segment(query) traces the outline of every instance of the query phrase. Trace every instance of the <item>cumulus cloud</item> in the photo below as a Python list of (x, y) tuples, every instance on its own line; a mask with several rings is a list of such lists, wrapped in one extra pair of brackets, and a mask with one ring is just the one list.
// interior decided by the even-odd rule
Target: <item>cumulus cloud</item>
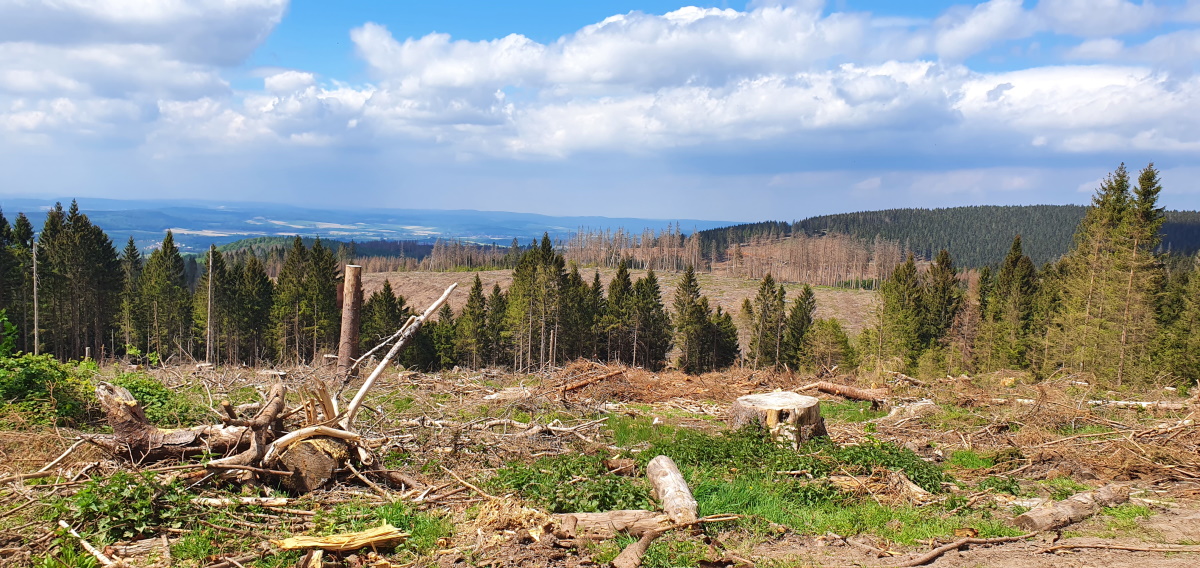
[[(1044, 0), (1029, 7), (1019, 0), (995, 0), (951, 9), (929, 20), (845, 10), (818, 1), (753, 2), (747, 10), (684, 7), (662, 14), (620, 13), (543, 43), (518, 33), (474, 42), (439, 33), (401, 39), (381, 24), (367, 22), (348, 31), (355, 52), (365, 65), (370, 83), (349, 84), (302, 69), (263, 69), (261, 87), (234, 90), (227, 77), (280, 22), (287, 7), (284, 0), (164, 0), (148, 3), (119, 0), (0, 0), (0, 130), (11, 144), (94, 143), (105, 140), (163, 157), (322, 148), (419, 149), (448, 162), (569, 163), (578, 156), (611, 155), (650, 160), (663, 157), (703, 165), (711, 155), (742, 156), (742, 163), (784, 168), (800, 154), (814, 161), (866, 153), (899, 163), (914, 157), (978, 155), (1017, 162), (1035, 153), (1074, 156), (1130, 151), (1186, 155), (1200, 149), (1200, 83), (1193, 66), (1200, 54), (1200, 29), (1184, 25), (1200, 4), (1163, 6), (1119, 0)], [(977, 187), (979, 192), (1022, 191), (1046, 181), (1026, 171), (995, 180), (985, 168), (951, 176), (901, 179), (884, 173), (846, 175), (837, 179), (863, 192), (909, 184), (928, 188)], [(981, 70), (973, 62), (1013, 43), (1047, 35), (1064, 37), (1059, 61), (1010, 64), (1004, 71)]]

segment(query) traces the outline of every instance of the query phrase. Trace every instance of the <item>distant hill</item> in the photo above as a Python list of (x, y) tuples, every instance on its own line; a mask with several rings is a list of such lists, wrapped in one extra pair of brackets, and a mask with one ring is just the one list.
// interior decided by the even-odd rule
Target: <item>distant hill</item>
[[(831, 233), (845, 234), (867, 239), (878, 237), (899, 242), (923, 258), (930, 258), (943, 248), (949, 250), (959, 266), (974, 267), (999, 264), (1008, 250), (1014, 236), (1021, 235), (1025, 251), (1038, 266), (1056, 259), (1070, 249), (1076, 227), (1084, 216), (1085, 207), (1076, 205), (1035, 205), (1031, 206), (978, 206), (931, 209), (907, 208), (816, 216), (789, 223), (776, 221), (736, 225), (699, 232), (706, 251), (722, 250), (736, 242), (745, 243), (757, 238), (776, 238), (802, 233), (810, 236)], [(1200, 249), (1200, 211), (1167, 211), (1164, 227), (1164, 249), (1181, 254), (1192, 254)]]
[[(687, 219), (614, 218), (593, 216), (553, 216), (525, 213), (468, 210), (433, 210), (372, 208), (361, 210), (311, 209), (283, 204), (237, 202), (225, 203), (190, 200), (122, 200), (95, 198), (78, 198), (80, 209), (121, 247), (130, 235), (141, 248), (155, 247), (168, 229), (172, 230), (177, 243), (184, 252), (201, 252), (211, 244), (221, 245), (249, 238), (302, 236), (343, 241), (355, 240), (362, 246), (368, 241), (414, 241), (430, 244), (439, 238), (508, 246), (515, 237), (523, 246), (547, 233), (553, 238), (565, 238), (581, 229), (602, 230), (623, 228), (636, 234), (647, 228), (660, 231), (677, 223), (686, 232), (725, 226), (730, 222)], [(0, 207), (9, 218), (15, 218), (18, 212), (24, 212), (39, 230), (47, 212), (59, 200), (65, 207), (72, 199), (13, 198), (0, 198)], [(360, 254), (371, 254), (360, 248)]]

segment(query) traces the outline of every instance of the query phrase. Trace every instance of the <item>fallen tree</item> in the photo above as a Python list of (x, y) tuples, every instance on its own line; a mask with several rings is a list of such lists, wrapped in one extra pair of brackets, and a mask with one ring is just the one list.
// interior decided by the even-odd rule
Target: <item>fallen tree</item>
[[(99, 383), (95, 391), (114, 434), (96, 437), (92, 440), (118, 458), (141, 464), (171, 459), (182, 459), (202, 454), (218, 454), (226, 456), (201, 465), (207, 469), (233, 472), (238, 476), (273, 476), (277, 482), (299, 493), (305, 493), (323, 486), (338, 472), (356, 463), (369, 470), (374, 470), (378, 461), (354, 428), (354, 422), (367, 394), (392, 360), (413, 338), (422, 326), (446, 301), (457, 285), (453, 284), (421, 315), (412, 317), (389, 341), (396, 341), (344, 409), (339, 411), (336, 399), (322, 386), (311, 388), (301, 408), (286, 412), (286, 389), (281, 382), (273, 385), (253, 418), (240, 418), (231, 404), (222, 403), (222, 424), (167, 430), (150, 424), (140, 403), (124, 388), (107, 383)], [(286, 433), (281, 417), (302, 411), (306, 417), (298, 429)]]

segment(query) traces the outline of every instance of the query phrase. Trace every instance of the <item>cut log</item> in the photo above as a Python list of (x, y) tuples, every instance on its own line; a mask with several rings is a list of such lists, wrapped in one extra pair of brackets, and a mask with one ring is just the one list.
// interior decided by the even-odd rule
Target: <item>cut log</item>
[(248, 426), (210, 425), (179, 429), (160, 429), (148, 422), (143, 408), (127, 389), (101, 381), (96, 388), (97, 398), (109, 424), (113, 429), (113, 435), (95, 436), (93, 440), (116, 456), (138, 462), (153, 462), (169, 459), (179, 459), (205, 453), (226, 454), (249, 448), (254, 437)]
[(344, 439), (325, 436), (308, 438), (290, 445), (279, 454), (278, 458), (272, 461), (271, 469), (292, 472), (290, 477), (281, 477), (280, 481), (287, 488), (298, 493), (307, 493), (323, 487), (333, 479), (336, 472), (344, 467), (351, 455), (349, 443)]
[(1186, 409), (1188, 406), (1188, 402), (1152, 401), (1125, 401), (1117, 400), (1113, 401), (1107, 400), (1089, 400), (1087, 403), (1091, 406), (1102, 406), (1118, 408), (1139, 408), (1148, 409), (1171, 410), (1177, 411)]
[(1097, 490), (1080, 493), (1062, 501), (1042, 505), (1023, 514), (1014, 519), (1014, 523), (1019, 527), (1029, 531), (1042, 531), (1058, 528), (1078, 522), (1096, 513), (1104, 507), (1114, 506), (1129, 501), (1129, 487), (1113, 484)]
[(660, 455), (652, 459), (647, 466), (647, 476), (652, 486), (652, 496), (662, 502), (662, 509), (673, 522), (681, 524), (694, 522), (697, 518), (698, 506), (676, 464), (668, 456)]
[(663, 513), (643, 510), (620, 510), (600, 513), (581, 513), (559, 514), (552, 517), (562, 528), (562, 538), (589, 538), (608, 539), (620, 534), (639, 536), (649, 531), (664, 529), (672, 525), (671, 519)]
[(889, 389), (863, 389), (822, 381), (803, 386), (797, 390), (804, 391), (815, 389), (826, 393), (857, 400), (868, 401), (875, 403), (882, 403), (890, 394)]
[(806, 441), (815, 437), (828, 436), (821, 416), (818, 399), (792, 392), (781, 391), (776, 392), (748, 395), (740, 397), (731, 406), (731, 424), (735, 429), (750, 424), (758, 424), (767, 430), (774, 440), (785, 443), (797, 448)]

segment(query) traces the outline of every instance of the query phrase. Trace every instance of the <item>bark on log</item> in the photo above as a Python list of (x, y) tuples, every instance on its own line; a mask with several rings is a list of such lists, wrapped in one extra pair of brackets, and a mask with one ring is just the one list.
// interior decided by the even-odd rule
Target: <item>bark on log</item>
[(123, 387), (101, 382), (96, 386), (96, 394), (106, 418), (114, 433), (108, 436), (95, 436), (93, 440), (116, 456), (136, 462), (154, 462), (169, 459), (179, 459), (204, 453), (225, 454), (250, 448), (253, 436), (248, 426), (210, 425), (179, 429), (160, 429), (148, 422), (141, 404)]
[(671, 519), (663, 513), (641, 510), (620, 510), (600, 513), (581, 513), (559, 514), (552, 517), (562, 528), (562, 538), (591, 538), (608, 539), (620, 534), (639, 536), (649, 531), (659, 530), (671, 526)]
[(289, 489), (298, 493), (307, 493), (325, 486), (334, 476), (335, 472), (343, 468), (351, 455), (349, 442), (339, 438), (323, 436), (308, 438), (288, 446), (271, 464), (271, 468), (291, 472), (291, 476), (281, 478), (281, 483)]
[(1129, 487), (1117, 485), (1109, 485), (1097, 490), (1080, 493), (1062, 501), (1042, 505), (1023, 514), (1014, 519), (1014, 523), (1019, 527), (1029, 531), (1043, 531), (1062, 527), (1082, 520), (1096, 513), (1102, 508), (1116, 505), (1126, 502), (1129, 498)]
[(815, 389), (826, 393), (857, 400), (869, 401), (875, 403), (882, 403), (890, 394), (889, 389), (863, 389), (821, 381), (804, 386), (798, 390), (803, 391), (811, 390)]
[(813, 397), (802, 395), (792, 392), (772, 392), (742, 396), (738, 398), (731, 407), (731, 424), (735, 429), (748, 424), (759, 424), (769, 432), (774, 440), (786, 443), (796, 448), (809, 439), (827, 435), (823, 419), (820, 414), (819, 400)]
[(681, 524), (694, 522), (697, 518), (698, 506), (676, 464), (668, 456), (660, 455), (652, 459), (647, 466), (647, 476), (652, 486), (652, 496), (662, 502), (662, 509), (673, 522)]
[(355, 354), (358, 350), (360, 327), (360, 313), (362, 301), (362, 294), (361, 279), (362, 267), (358, 265), (346, 265), (343, 292), (343, 306), (337, 368), (338, 375), (345, 377), (350, 374)]

